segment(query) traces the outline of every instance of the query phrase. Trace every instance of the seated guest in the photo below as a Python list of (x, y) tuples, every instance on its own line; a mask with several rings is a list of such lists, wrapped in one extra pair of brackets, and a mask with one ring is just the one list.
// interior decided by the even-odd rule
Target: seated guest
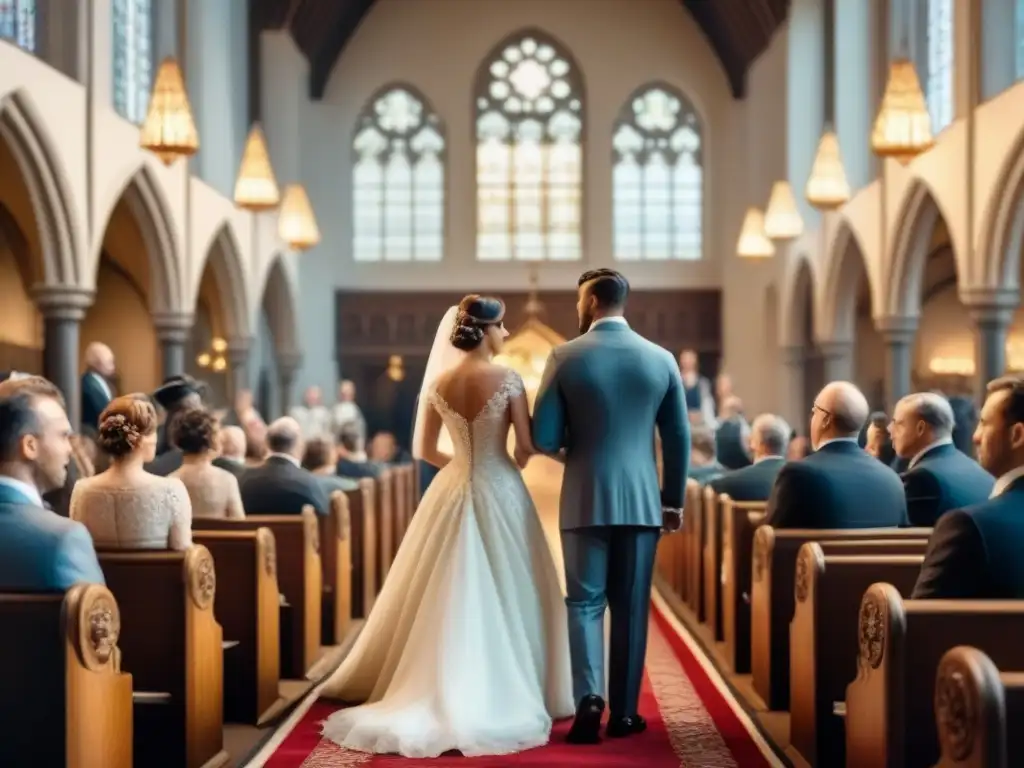
[(750, 466), (751, 460), (748, 451), (750, 435), (750, 427), (743, 415), (742, 401), (737, 396), (728, 396), (723, 401), (719, 413), (719, 422), (715, 433), (716, 447), (716, 454), (720, 463), (727, 469), (738, 469)]
[(179, 479), (158, 476), (145, 472), (144, 463), (153, 458), (156, 450), (156, 411), (145, 394), (115, 397), (101, 415), (97, 441), (101, 450), (111, 456), (111, 467), (94, 477), (81, 479), (75, 486), (71, 500), (70, 518), (82, 522), (89, 530), (97, 547), (103, 549), (187, 549), (192, 544), (191, 529), (192, 507), (186, 488)]
[(786, 455), (787, 461), (798, 461), (803, 459), (811, 454), (810, 443), (808, 439), (794, 432), (790, 439)]
[(388, 465), (409, 463), (412, 459), (410, 454), (399, 446), (395, 434), (385, 431), (376, 433), (371, 441), (369, 452), (369, 459), (374, 462)]
[(337, 449), (338, 460), (336, 466), (336, 474), (342, 477), (357, 479), (368, 477), (373, 478), (378, 476), (381, 470), (379, 466), (368, 461), (366, 454), (361, 448), (360, 439), (360, 434), (356, 425), (351, 424), (341, 429)]
[[(184, 411), (202, 407), (202, 402), (199, 383), (186, 375), (169, 377), (151, 396), (165, 411), (165, 421), (158, 429), (156, 451), (157, 457), (174, 449), (171, 438), (173, 433), (173, 421), (177, 414)], [(168, 475), (180, 465), (180, 454), (176, 460), (164, 465), (148, 468), (154, 474)]]
[(813, 405), (810, 427), (811, 443), (815, 452), (804, 459), (786, 464), (779, 473), (769, 500), (766, 523), (778, 528), (844, 529), (899, 526), (906, 523), (906, 502), (900, 477), (860, 448), (857, 442), (858, 435), (869, 414), (868, 402), (858, 388), (850, 382), (831, 382), (819, 393)]
[(71, 464), (70, 425), (60, 390), (40, 376), (16, 382), (23, 385), (15, 390), (5, 385), (16, 383), (10, 380), (3, 382), (7, 391), (0, 395), (0, 591), (63, 592), (78, 582), (105, 583), (91, 538), (85, 526), (46, 510), (42, 495), (65, 485), (67, 467)]
[(863, 446), (867, 453), (888, 466), (892, 467), (896, 456), (889, 433), (889, 418), (884, 412), (876, 411), (871, 414), (864, 432)]
[(246, 438), (243, 430), (237, 426), (220, 426), (220, 456), (213, 462), (215, 466), (229, 472), (239, 479), (247, 468), (246, 463)]
[(337, 453), (333, 442), (325, 438), (315, 438), (307, 442), (302, 462), (302, 467), (316, 476), (329, 494), (336, 490), (353, 490), (358, 488), (358, 483), (355, 479), (341, 477), (336, 474), (336, 463)]
[(920, 575), (912, 595), (916, 599), (1024, 599), (1024, 488), (1024, 378), (1008, 376), (990, 382), (974, 438), (978, 459), (982, 467), (997, 478), (990, 499), (959, 509), (951, 510), (940, 517), (931, 535)]
[(710, 485), (718, 493), (728, 494), (734, 501), (767, 501), (771, 493), (776, 477), (786, 461), (785, 453), (791, 432), (791, 428), (785, 420), (773, 414), (762, 414), (756, 418), (751, 428), (750, 445), (754, 460), (752, 465), (725, 474), (711, 481)]
[(943, 395), (927, 392), (906, 396), (897, 403), (890, 429), (894, 448), (899, 456), (908, 461), (908, 468), (903, 475), (910, 526), (933, 527), (940, 516), (952, 509), (957, 509), (982, 502), (991, 494), (995, 479), (976, 462), (956, 449), (951, 438), (954, 425), (954, 415), (949, 402)]
[(229, 472), (213, 464), (218, 452), (219, 428), (213, 415), (203, 409), (194, 409), (179, 414), (175, 421), (173, 439), (175, 444), (183, 455), (183, 465), (170, 475), (182, 481), (188, 492), (192, 505), (192, 518), (233, 518), (240, 519), (245, 517), (237, 478)]
[(240, 481), (243, 505), (248, 515), (271, 514), (300, 514), (305, 505), (311, 505), (319, 515), (329, 514), (329, 498), (318, 478), (299, 465), (304, 452), (304, 445), (299, 424), (290, 417), (283, 417), (273, 422), (267, 430), (266, 441), (270, 452), (262, 465), (248, 469)]
[(954, 415), (954, 427), (952, 435), (952, 441), (955, 447), (967, 456), (975, 457), (973, 438), (978, 422), (978, 413), (976, 404), (972, 398), (959, 395), (954, 395), (948, 399)]
[(689, 476), (704, 485), (726, 471), (717, 459), (714, 432), (707, 426), (696, 426), (691, 428), (690, 436), (691, 440), (691, 455)]
[(365, 445), (367, 433), (366, 420), (356, 400), (356, 386), (352, 380), (342, 380), (338, 385), (337, 402), (332, 411), (332, 432), (338, 435), (346, 426), (357, 431), (359, 445)]

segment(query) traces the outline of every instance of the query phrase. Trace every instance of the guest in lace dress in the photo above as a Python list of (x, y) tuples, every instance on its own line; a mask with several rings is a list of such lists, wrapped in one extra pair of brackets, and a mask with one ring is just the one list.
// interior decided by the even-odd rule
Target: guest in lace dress
[(147, 473), (142, 465), (155, 457), (157, 416), (153, 406), (145, 395), (137, 394), (114, 398), (100, 416), (97, 444), (111, 459), (111, 466), (101, 474), (79, 480), (73, 490), (70, 507), (71, 518), (82, 522), (90, 532), (98, 549), (161, 549), (184, 550), (191, 546), (191, 503), (185, 485), (176, 478), (165, 478)]
[(237, 479), (234, 475), (212, 463), (219, 453), (220, 429), (214, 416), (204, 409), (193, 409), (180, 414), (174, 424), (172, 439), (174, 443), (183, 453), (183, 465), (170, 475), (183, 481), (191, 500), (193, 517), (216, 518), (245, 518)]

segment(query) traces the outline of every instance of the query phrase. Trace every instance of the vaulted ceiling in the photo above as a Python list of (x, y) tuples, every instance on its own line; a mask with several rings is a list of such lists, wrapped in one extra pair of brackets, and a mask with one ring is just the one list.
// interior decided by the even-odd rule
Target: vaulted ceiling
[[(255, 42), (260, 31), (287, 29), (308, 61), (310, 69), (309, 93), (314, 100), (321, 99), (335, 63), (360, 23), (373, 5), (374, 0), (251, 0), (250, 28)], [(744, 98), (747, 72), (753, 62), (767, 47), (773, 35), (786, 19), (791, 0), (679, 0), (699, 24), (715, 51), (727, 75), (734, 98)], [(258, 63), (258, 53), (250, 60)]]

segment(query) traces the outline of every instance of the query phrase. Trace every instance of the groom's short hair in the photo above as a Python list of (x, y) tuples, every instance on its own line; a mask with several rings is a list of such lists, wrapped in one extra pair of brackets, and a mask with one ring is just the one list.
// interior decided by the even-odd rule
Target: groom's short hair
[(590, 282), (589, 294), (594, 296), (599, 307), (603, 309), (620, 309), (625, 306), (629, 293), (629, 284), (625, 276), (615, 270), (604, 268), (583, 272), (578, 281), (578, 288)]

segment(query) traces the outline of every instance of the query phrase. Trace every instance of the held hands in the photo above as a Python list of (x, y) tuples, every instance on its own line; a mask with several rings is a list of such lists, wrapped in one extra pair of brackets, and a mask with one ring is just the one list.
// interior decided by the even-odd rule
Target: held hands
[(517, 465), (520, 469), (524, 469), (532, 455), (532, 453), (527, 450), (523, 450), (517, 446), (514, 450), (514, 459)]
[(683, 521), (683, 510), (675, 508), (663, 507), (662, 512), (663, 517), (662, 530), (665, 533), (674, 533), (681, 529)]

